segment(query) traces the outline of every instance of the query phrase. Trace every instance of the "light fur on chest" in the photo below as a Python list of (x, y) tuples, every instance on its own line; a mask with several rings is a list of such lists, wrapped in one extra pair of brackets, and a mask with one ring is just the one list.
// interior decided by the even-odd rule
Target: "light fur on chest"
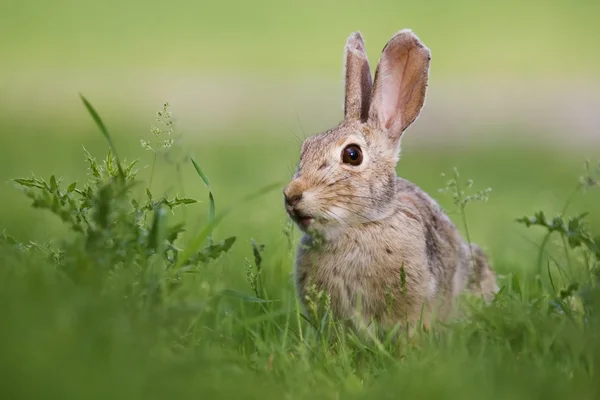
[[(391, 230), (384, 234), (376, 230), (360, 229), (340, 236), (317, 247), (300, 247), (298, 255), (296, 269), (296, 280), (301, 300), (306, 301), (312, 290), (325, 292), (330, 298), (332, 310), (337, 317), (367, 323), (374, 320), (384, 324), (394, 321), (398, 322), (404, 319), (412, 320), (421, 312), (423, 305), (436, 295), (436, 285), (427, 267), (427, 260), (423, 257), (425, 242), (420, 230), (412, 226), (406, 226), (407, 221), (400, 221), (394, 226), (401, 226), (403, 222), (405, 229)], [(413, 234), (407, 235), (405, 230), (410, 230)], [(305, 238), (304, 244), (311, 241)]]

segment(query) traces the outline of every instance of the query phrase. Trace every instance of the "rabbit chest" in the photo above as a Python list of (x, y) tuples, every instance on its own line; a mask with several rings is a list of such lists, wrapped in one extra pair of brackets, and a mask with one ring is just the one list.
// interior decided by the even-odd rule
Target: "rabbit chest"
[(299, 297), (306, 307), (307, 300), (321, 291), (330, 297), (332, 311), (336, 317), (344, 319), (358, 316), (365, 320), (377, 320), (382, 322), (388, 318), (395, 320), (402, 317), (410, 317), (419, 314), (424, 303), (435, 295), (436, 285), (427, 267), (427, 261), (424, 256), (425, 238), (419, 223), (408, 218), (396, 217), (381, 223), (363, 225), (357, 228), (346, 230), (334, 239), (316, 245), (308, 234), (303, 239), (297, 255), (295, 276)]

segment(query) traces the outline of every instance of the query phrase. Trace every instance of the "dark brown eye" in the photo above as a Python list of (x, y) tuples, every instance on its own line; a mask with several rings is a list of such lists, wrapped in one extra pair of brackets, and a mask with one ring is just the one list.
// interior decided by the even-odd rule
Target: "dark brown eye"
[(357, 166), (361, 164), (363, 160), (363, 156), (362, 151), (358, 145), (354, 144), (350, 144), (343, 149), (342, 156), (342, 161), (347, 164), (354, 165), (352, 166)]

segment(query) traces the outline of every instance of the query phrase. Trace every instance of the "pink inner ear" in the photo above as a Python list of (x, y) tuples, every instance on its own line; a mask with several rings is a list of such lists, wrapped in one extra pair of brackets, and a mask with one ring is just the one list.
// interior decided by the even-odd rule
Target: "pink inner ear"
[(388, 60), (386, 60), (382, 69), (381, 84), (380, 88), (381, 92), (380, 105), (381, 109), (380, 113), (381, 121), (386, 129), (401, 129), (402, 123), (401, 111), (402, 103), (402, 82), (404, 73), (403, 69), (399, 68), (395, 70), (389, 66)]
[(390, 128), (394, 120), (394, 113), (397, 112), (399, 104), (394, 99), (398, 97), (396, 91), (389, 85), (385, 85), (386, 88), (382, 91), (383, 108), (382, 113), (384, 125), (386, 129)]
[(376, 74), (375, 88), (372, 98), (370, 114), (383, 129), (387, 130), (391, 138), (398, 139), (406, 128), (416, 119), (424, 102), (427, 81), (430, 56), (429, 50), (421, 44), (414, 35), (404, 33), (396, 36), (388, 44), (384, 50)]

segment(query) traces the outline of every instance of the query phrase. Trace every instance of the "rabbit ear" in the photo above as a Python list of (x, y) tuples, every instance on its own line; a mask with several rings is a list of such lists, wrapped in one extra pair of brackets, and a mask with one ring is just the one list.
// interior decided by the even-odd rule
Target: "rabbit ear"
[(359, 31), (351, 34), (347, 40), (345, 48), (345, 100), (344, 115), (346, 120), (359, 120), (366, 121), (368, 116), (369, 104), (369, 100), (372, 89), (372, 80), (371, 73), (363, 39)]
[(417, 36), (413, 34), (411, 30), (407, 29), (399, 32), (391, 38), (384, 48), (375, 75), (375, 82), (370, 102), (369, 121), (379, 128), (387, 132), (393, 141), (398, 140), (406, 128), (417, 118), (424, 103), (426, 91), (431, 54), (428, 48), (421, 43)]

